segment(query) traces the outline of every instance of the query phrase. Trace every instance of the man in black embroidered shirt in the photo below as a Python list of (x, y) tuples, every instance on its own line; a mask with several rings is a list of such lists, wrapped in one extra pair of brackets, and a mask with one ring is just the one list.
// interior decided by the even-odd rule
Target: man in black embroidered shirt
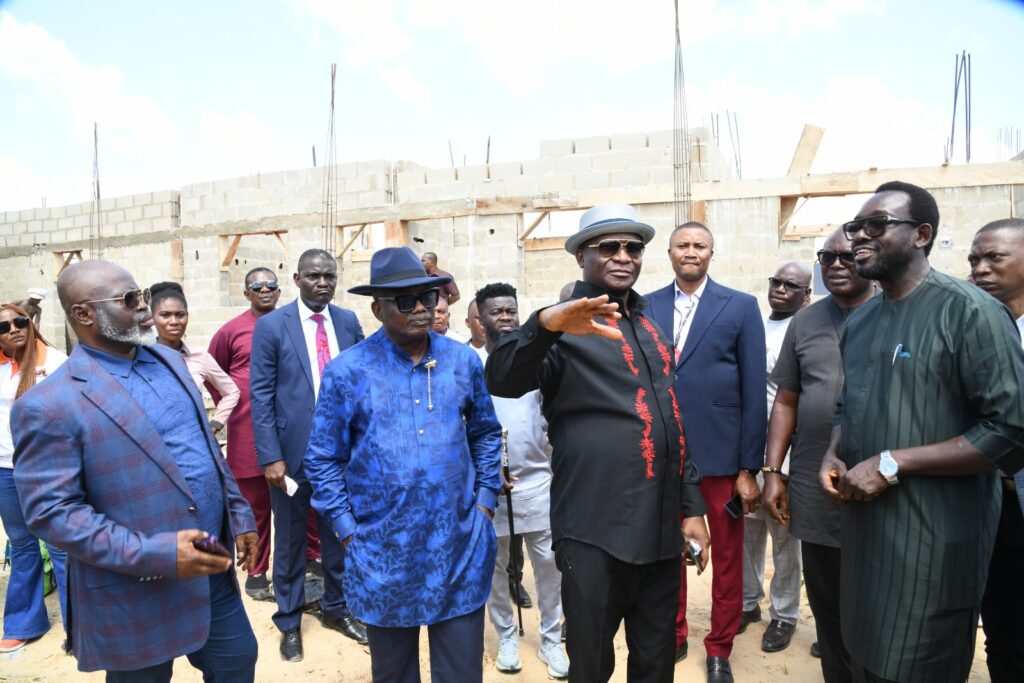
[[(486, 374), (490, 391), (496, 396), (515, 397), (540, 388), (552, 446), (551, 525), (558, 566), (561, 571), (571, 681), (606, 682), (614, 670), (613, 637), (624, 619), (629, 648), (628, 681), (670, 682), (673, 677), (675, 641), (674, 630), (683, 536), (700, 544), (702, 562), (708, 559), (709, 539), (703, 516), (705, 508), (697, 485), (700, 477), (686, 451), (677, 399), (673, 387), (673, 357), (663, 332), (644, 314), (641, 299), (632, 288), (640, 272), (644, 245), (654, 237), (653, 228), (636, 220), (634, 208), (626, 205), (603, 205), (583, 214), (579, 231), (565, 242), (583, 271), (583, 281), (576, 283), (571, 300), (537, 311), (518, 331), (504, 335), (489, 357)], [(685, 516), (682, 535), (677, 516)]]

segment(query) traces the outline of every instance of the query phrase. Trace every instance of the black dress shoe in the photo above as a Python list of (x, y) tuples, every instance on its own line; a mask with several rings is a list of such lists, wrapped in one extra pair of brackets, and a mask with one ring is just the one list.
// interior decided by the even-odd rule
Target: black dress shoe
[(333, 618), (321, 613), (320, 618), (321, 623), (325, 627), (339, 632), (362, 645), (368, 644), (368, 637), (365, 627), (356, 619), (350, 614), (340, 618)]
[(759, 605), (755, 605), (754, 609), (747, 611), (743, 611), (741, 615), (740, 624), (736, 634), (744, 633), (749, 624), (760, 622), (762, 618), (761, 610)]
[(531, 597), (527, 592), (524, 586), (520, 582), (518, 585), (518, 592), (516, 589), (516, 585), (510, 581), (509, 585), (510, 593), (513, 603), (525, 609), (533, 607), (533, 603)]
[(297, 628), (283, 632), (280, 647), (281, 656), (284, 661), (293, 662), (297, 662), (302, 661), (304, 655), (300, 630)]
[(810, 649), (810, 653), (812, 657), (817, 658), (821, 658), (821, 652), (819, 644), (820, 642), (816, 641), (811, 644)]
[(778, 620), (773, 619), (767, 628), (762, 639), (762, 650), (766, 652), (778, 652), (788, 647), (796, 627), (792, 624)]
[(688, 641), (685, 641), (675, 649), (675, 662), (683, 661), (687, 657), (688, 653)]
[(707, 662), (707, 679), (708, 683), (733, 683), (733, 677), (728, 659), (720, 657), (708, 657)]

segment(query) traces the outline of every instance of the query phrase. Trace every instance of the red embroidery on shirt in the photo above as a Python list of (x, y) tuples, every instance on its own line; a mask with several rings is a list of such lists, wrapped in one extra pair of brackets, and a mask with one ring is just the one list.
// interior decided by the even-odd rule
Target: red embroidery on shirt
[(666, 347), (662, 342), (655, 326), (645, 317), (641, 315), (638, 317), (641, 324), (652, 336), (661, 357), (664, 363), (664, 374), (671, 377), (673, 366), (673, 359)]
[[(621, 341), (622, 353), (625, 360), (630, 370), (634, 376), (639, 376), (639, 371), (634, 362), (634, 352), (627, 342), (624, 336)], [(616, 320), (609, 317), (605, 319), (607, 325), (615, 329), (620, 329)]]
[(682, 475), (686, 452), (685, 436), (683, 432), (680, 410), (675, 392), (673, 387), (669, 387), (668, 390), (670, 396), (673, 412), (679, 431), (680, 463), (680, 475)]
[(639, 416), (644, 423), (644, 428), (640, 442), (641, 454), (646, 463), (646, 478), (650, 479), (654, 477), (653, 464), (655, 457), (655, 447), (651, 436), (653, 419), (650, 410), (645, 401), (646, 392), (643, 388), (639, 388), (637, 394), (635, 404), (635, 408)]

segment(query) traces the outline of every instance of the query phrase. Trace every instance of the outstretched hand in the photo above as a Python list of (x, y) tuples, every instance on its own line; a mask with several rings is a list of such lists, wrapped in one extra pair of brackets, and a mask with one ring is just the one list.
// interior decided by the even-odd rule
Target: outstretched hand
[(539, 324), (549, 331), (566, 333), (579, 336), (594, 335), (617, 341), (622, 339), (622, 333), (611, 326), (597, 322), (594, 318), (604, 318), (609, 317), (616, 320), (621, 318), (617, 303), (609, 303), (608, 294), (593, 298), (584, 298), (563, 302), (542, 310), (539, 316)]

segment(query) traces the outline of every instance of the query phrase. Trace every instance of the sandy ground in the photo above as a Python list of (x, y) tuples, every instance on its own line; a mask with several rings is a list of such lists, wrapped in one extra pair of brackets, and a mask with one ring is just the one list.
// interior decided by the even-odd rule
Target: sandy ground
[[(252, 601), (244, 597), (251, 623), (260, 643), (260, 656), (257, 666), (256, 681), (275, 683), (286, 680), (321, 683), (371, 682), (369, 654), (360, 646), (335, 632), (326, 630), (312, 617), (304, 615), (303, 632), (305, 659), (299, 663), (283, 663), (278, 654), (279, 635), (270, 620), (275, 607), (270, 603)], [(800, 683), (822, 680), (818, 661), (809, 656), (809, 648), (814, 639), (814, 622), (805, 600), (800, 620), (790, 648), (771, 655), (760, 650), (760, 639), (767, 621), (749, 627), (747, 632), (737, 637), (731, 663), (736, 680), (745, 682), (790, 681)], [(103, 673), (78, 673), (74, 658), (61, 654), (60, 647), (63, 638), (56, 596), (54, 592), (46, 599), (54, 627), (45, 636), (17, 652), (0, 656), (0, 681), (54, 683), (69, 681), (103, 681)], [(690, 656), (676, 666), (676, 681), (703, 681), (705, 677), (703, 640), (710, 623), (710, 571), (699, 577), (690, 569)], [(514, 676), (500, 673), (493, 667), (497, 640), (489, 622), (486, 627), (484, 681), (488, 683), (539, 682), (548, 680), (546, 666), (537, 659), (539, 616), (537, 608), (523, 610), (526, 634), (521, 643), (522, 672)], [(626, 644), (621, 628), (616, 640), (616, 670), (611, 680), (618, 683), (625, 682)], [(970, 681), (990, 681), (984, 662), (983, 634), (979, 629), (979, 642)], [(175, 681), (201, 682), (202, 676), (182, 658), (175, 662)], [(429, 680), (426, 633), (424, 628), (421, 638), (421, 668), (424, 680)], [(536, 595), (528, 562), (526, 585)], [(0, 594), (5, 594), (7, 579), (6, 575), (0, 577)], [(766, 600), (761, 608), (767, 618)]]

